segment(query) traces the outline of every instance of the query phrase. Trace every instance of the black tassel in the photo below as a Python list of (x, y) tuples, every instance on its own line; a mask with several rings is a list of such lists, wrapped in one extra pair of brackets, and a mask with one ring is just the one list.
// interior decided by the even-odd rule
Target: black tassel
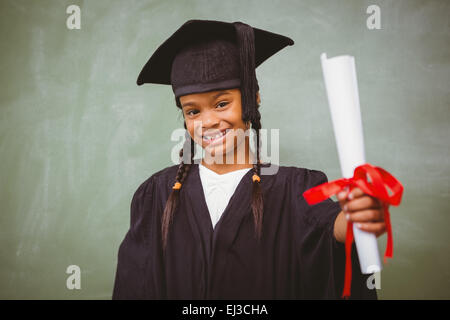
[(241, 22), (234, 22), (236, 33), (236, 39), (238, 47), (240, 60), (241, 99), (242, 101), (242, 118), (244, 122), (254, 120), (256, 116), (257, 106), (256, 93), (259, 89), (256, 77), (255, 66), (255, 48), (254, 31), (252, 27)]

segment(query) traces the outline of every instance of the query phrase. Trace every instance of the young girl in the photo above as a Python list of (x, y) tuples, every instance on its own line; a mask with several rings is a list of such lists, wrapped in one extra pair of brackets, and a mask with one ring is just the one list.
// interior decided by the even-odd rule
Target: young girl
[[(344, 247), (347, 219), (360, 223), (359, 228), (381, 235), (386, 231), (380, 202), (355, 188), (350, 194), (339, 194), (339, 203), (330, 199), (312, 206), (308, 205), (302, 195), (308, 189), (327, 181), (326, 175), (321, 171), (263, 163), (260, 159), (260, 99), (255, 68), (268, 58), (288, 45), (294, 45), (292, 39), (238, 22), (232, 23), (204, 20), (189, 20), (156, 50), (139, 75), (138, 84), (149, 83), (170, 84), (174, 92), (176, 104), (183, 114), (186, 133), (185, 145), (180, 152), (180, 164), (168, 167), (154, 174), (140, 185), (133, 197), (131, 205), (131, 226), (120, 247), (113, 295), (113, 299), (262, 299), (341, 298), (344, 279), (345, 253)], [(376, 298), (376, 291), (368, 289), (365, 276), (361, 274), (355, 248), (352, 249), (352, 298), (365, 299)], [(205, 155), (198, 164), (194, 162), (194, 143), (201, 144)], [(255, 129), (255, 153), (250, 150), (251, 142), (248, 135), (236, 134)]]

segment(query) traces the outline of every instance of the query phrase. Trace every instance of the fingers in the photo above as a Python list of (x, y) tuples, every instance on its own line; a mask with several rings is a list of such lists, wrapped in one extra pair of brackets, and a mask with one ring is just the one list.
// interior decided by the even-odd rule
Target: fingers
[(364, 192), (359, 188), (357, 187), (353, 189), (352, 190), (349, 194), (348, 196), (349, 200), (351, 200), (356, 199), (364, 195)]
[(386, 232), (386, 226), (384, 220), (384, 213), (381, 202), (378, 199), (366, 194), (359, 188), (354, 188), (350, 193), (346, 190), (340, 192), (337, 196), (338, 200), (347, 220), (355, 223), (356, 227), (364, 231), (374, 233), (377, 237)]
[(348, 202), (347, 198), (348, 194), (348, 192), (349, 191), (345, 190), (343, 191), (342, 191), (337, 194), (337, 198), (341, 207), (342, 209), (347, 202)]
[(337, 194), (337, 198), (342, 208), (344, 206), (346, 202), (359, 198), (365, 195), (365, 194), (361, 189), (357, 187), (355, 188), (350, 192), (348, 187), (347, 186), (344, 190)]
[(386, 232), (386, 226), (384, 222), (375, 222), (377, 223), (372, 222), (370, 223), (356, 223), (356, 227), (364, 231), (374, 233), (377, 237), (381, 235)]
[(337, 198), (341, 207), (342, 209), (346, 203), (350, 200), (349, 198), (350, 194), (352, 198), (354, 197), (353, 193), (349, 192), (349, 188), (348, 186), (343, 189), (345, 190), (343, 190), (337, 194)]
[(348, 200), (352, 200), (360, 197), (364, 195), (364, 193), (361, 189), (357, 187), (351, 190), (353, 191), (349, 192), (348, 191), (348, 187), (346, 187), (345, 190), (341, 191), (337, 196), (338, 200), (344, 200), (348, 198)]
[(380, 202), (375, 198), (371, 196), (367, 195), (363, 195), (353, 200), (348, 201), (344, 203), (342, 207), (344, 211), (352, 212), (357, 211), (371, 209), (379, 209), (382, 207)]
[(384, 216), (382, 211), (378, 209), (370, 209), (366, 210), (363, 210), (352, 213), (346, 213), (346, 218), (348, 221), (357, 222), (375, 222), (384, 221)]

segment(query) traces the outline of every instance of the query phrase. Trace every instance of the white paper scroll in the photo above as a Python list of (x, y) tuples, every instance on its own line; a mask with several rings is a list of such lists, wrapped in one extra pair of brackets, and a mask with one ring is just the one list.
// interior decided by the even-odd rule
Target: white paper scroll
[[(342, 174), (346, 178), (351, 178), (356, 167), (365, 163), (365, 156), (363, 134), (360, 109), (358, 89), (354, 57), (345, 55), (327, 59), (326, 54), (322, 52), (321, 59), (323, 72), (328, 99), (336, 141)], [(380, 261), (377, 243), (375, 235), (358, 229), (354, 223), (353, 228), (355, 241), (362, 273), (367, 274), (381, 271), (382, 267)]]

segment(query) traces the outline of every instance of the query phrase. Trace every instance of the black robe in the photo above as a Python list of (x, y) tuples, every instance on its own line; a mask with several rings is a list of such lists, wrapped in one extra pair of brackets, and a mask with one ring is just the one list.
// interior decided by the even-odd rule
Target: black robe
[[(193, 164), (181, 189), (178, 207), (175, 211), (169, 231), (166, 256), (162, 256), (161, 237), (161, 216), (174, 182), (178, 165), (168, 167), (154, 174), (140, 185), (133, 197), (131, 204), (131, 226), (120, 246), (113, 295), (114, 299), (339, 299), (342, 294), (345, 265), (345, 245), (336, 241), (333, 232), (335, 219), (340, 211), (339, 204), (329, 199), (313, 206), (308, 205), (302, 195), (305, 190), (327, 181), (326, 175), (320, 171), (294, 167), (281, 166), (275, 175), (260, 175), (264, 203), (262, 236), (259, 243), (255, 237), (253, 217), (251, 209), (252, 170), (248, 171), (242, 178), (215, 228), (213, 229), (200, 178), (198, 164)], [(355, 247), (353, 243), (352, 299), (377, 299), (376, 291), (368, 289), (366, 282), (368, 275), (361, 274)]]

